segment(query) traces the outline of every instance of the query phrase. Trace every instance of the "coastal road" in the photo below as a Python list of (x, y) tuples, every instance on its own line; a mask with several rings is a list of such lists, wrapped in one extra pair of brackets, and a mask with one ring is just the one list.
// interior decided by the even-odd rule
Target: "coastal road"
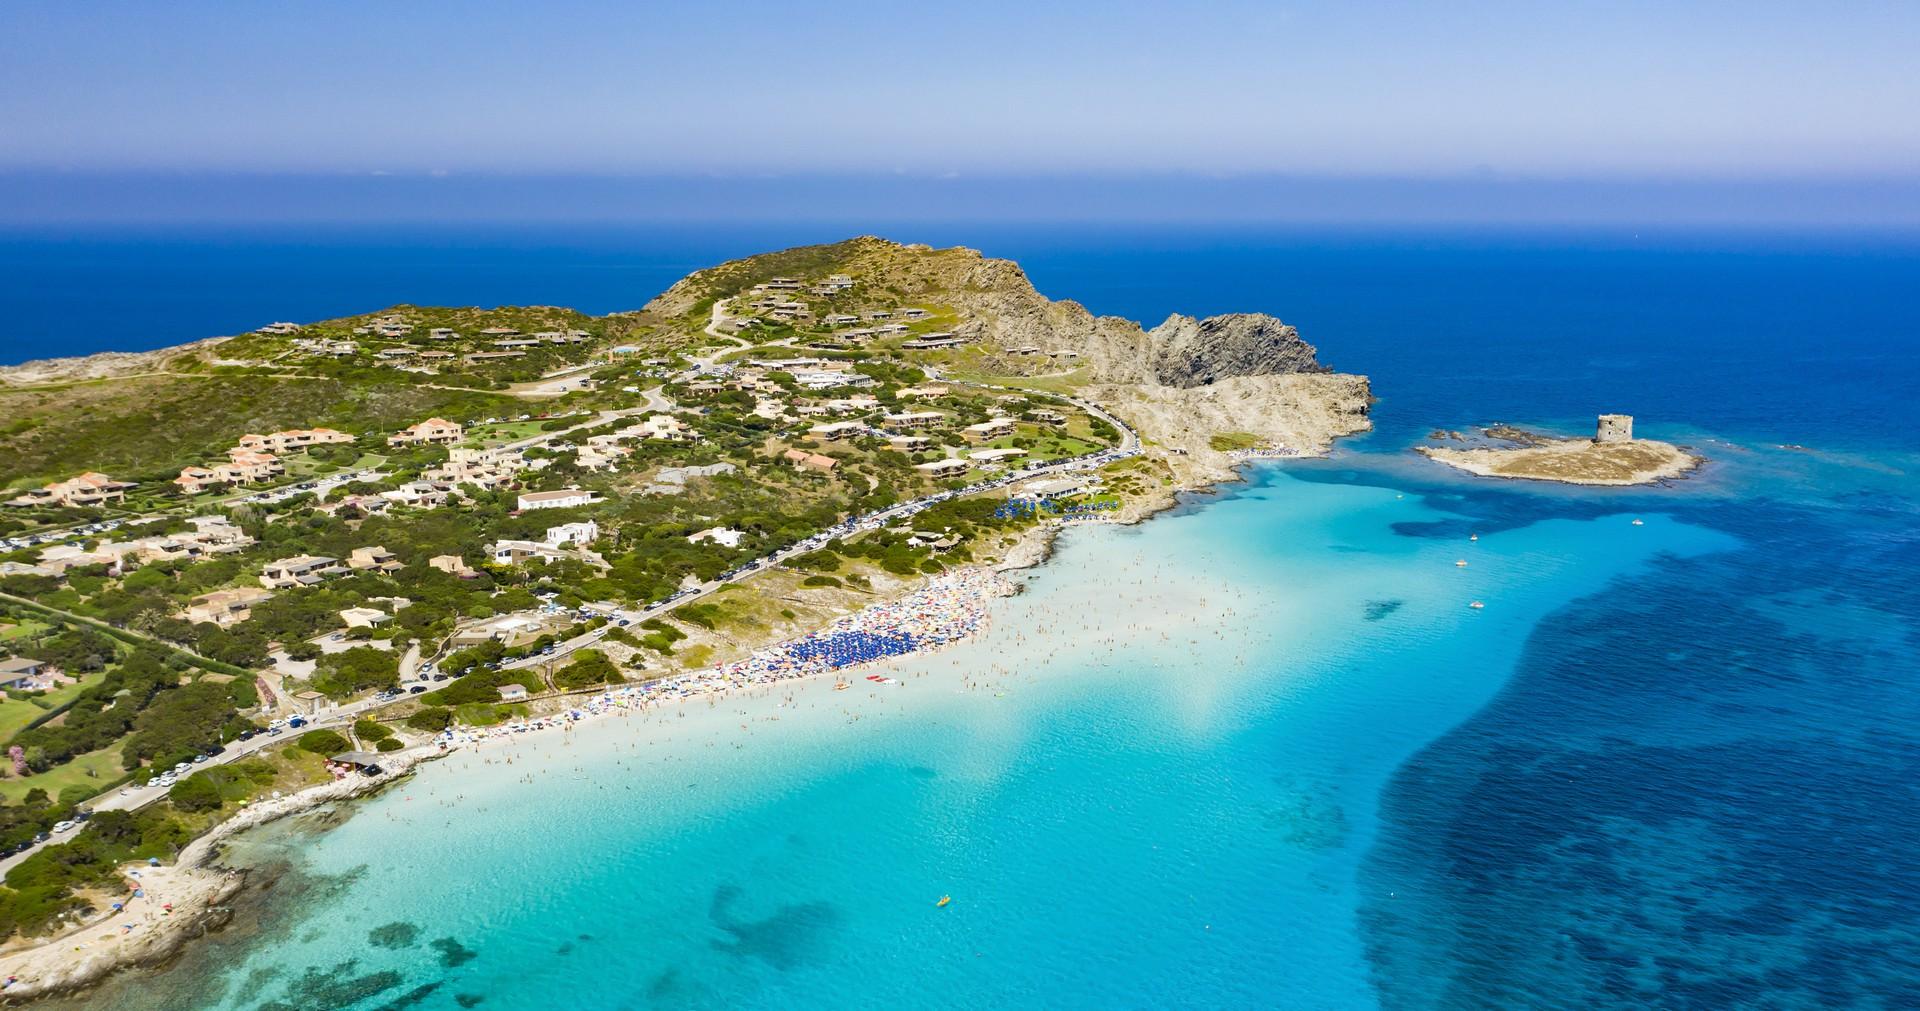
[[(834, 540), (908, 518), (944, 501), (985, 493), (1017, 483), (1077, 470), (1090, 470), (1140, 453), (1140, 442), (1135, 430), (1095, 404), (1061, 394), (1062, 398), (1111, 425), (1121, 434), (1120, 445), (1097, 453), (1038, 465), (952, 491), (940, 492), (849, 519), (825, 531), (746, 564), (726, 574), (639, 609), (615, 609), (609, 612), (610, 624), (554, 645), (551, 653), (538, 654), (505, 662), (501, 669), (522, 670), (559, 662), (570, 653), (600, 643), (622, 619), (634, 623), (661, 615), (782, 564), (796, 556), (819, 549)], [(982, 388), (1020, 392), (1015, 388), (942, 380)]]
[[(288, 743), (313, 730), (332, 729), (343, 733), (360, 716), (388, 704), (369, 698), (317, 711), (302, 728), (283, 729), (279, 734), (262, 733), (249, 740), (232, 742), (221, 753), (195, 765), (187, 775), (256, 755), (270, 747)], [(93, 798), (82, 806), (93, 812), (113, 810), (136, 810), (165, 797), (169, 789), (153, 785), (139, 786), (129, 784), (113, 792)], [(77, 828), (32, 845), (24, 851), (0, 859), (0, 877), (44, 847), (66, 842), (79, 832)]]

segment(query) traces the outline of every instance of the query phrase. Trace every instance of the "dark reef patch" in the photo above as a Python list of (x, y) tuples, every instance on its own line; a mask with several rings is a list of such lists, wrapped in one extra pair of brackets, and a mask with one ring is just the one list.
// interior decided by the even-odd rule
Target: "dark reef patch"
[(1920, 581), (1920, 534), (1910, 508), (1846, 513), (1761, 501), (1675, 508), (1682, 519), (1732, 532), (1747, 548), (1689, 559), (1668, 558), (1552, 615), (1533, 631), (1510, 685), (1493, 703), (1401, 767), (1382, 799), (1383, 831), (1362, 872), (1362, 931), (1384, 1008), (1920, 1007), (1920, 849), (1920, 697), (1911, 691), (1913, 658), (1920, 648)]
[(380, 1006), (378, 1011), (404, 1011), (423, 1002), (443, 985), (444, 981), (434, 981), (423, 984)]
[(1404, 606), (1405, 601), (1398, 599), (1389, 599), (1385, 600), (1371, 600), (1366, 602), (1364, 612), (1364, 621), (1380, 621)]
[(281, 999), (269, 1001), (260, 1005), (260, 1011), (336, 1011), (373, 998), (399, 985), (401, 981), (400, 973), (388, 970), (359, 974), (357, 960), (347, 960), (328, 969), (310, 967), (290, 981)]
[(397, 921), (374, 928), (368, 932), (368, 943), (375, 948), (388, 949), (398, 949), (413, 946), (417, 941), (420, 931), (419, 925), (402, 921)]
[(711, 920), (730, 938), (711, 942), (714, 949), (745, 957), (755, 958), (784, 971), (803, 965), (838, 925), (840, 918), (839, 909), (828, 902), (789, 903), (782, 905), (767, 917), (755, 920), (735, 916), (733, 911), (743, 893), (736, 886), (721, 886), (715, 890), (710, 911)]
[(438, 953), (443, 966), (451, 968), (466, 964), (476, 958), (479, 953), (466, 947), (452, 937), (441, 937), (429, 943)]

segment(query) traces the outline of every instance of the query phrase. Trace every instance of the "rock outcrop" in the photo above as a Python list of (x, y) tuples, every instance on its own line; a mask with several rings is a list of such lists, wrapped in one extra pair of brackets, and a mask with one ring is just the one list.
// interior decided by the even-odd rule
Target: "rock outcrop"
[(643, 312), (704, 321), (704, 305), (714, 297), (731, 295), (780, 274), (818, 276), (831, 270), (855, 276), (864, 290), (886, 292), (904, 302), (938, 302), (954, 307), (962, 318), (953, 331), (979, 344), (993, 369), (1008, 374), (1032, 374), (1073, 369), (1095, 383), (1198, 387), (1232, 377), (1329, 372), (1295, 328), (1263, 313), (1231, 314), (1202, 319), (1176, 314), (1151, 330), (1123, 317), (1097, 316), (1075, 301), (1050, 299), (1039, 292), (1019, 264), (962, 247), (937, 249), (865, 236), (826, 246), (809, 247), (737, 260), (690, 275), (650, 302)]
[(1151, 379), (1160, 385), (1186, 387), (1209, 385), (1225, 378), (1331, 371), (1319, 364), (1315, 347), (1301, 339), (1296, 328), (1262, 313), (1224, 315), (1201, 319), (1175, 314), (1146, 334), (1146, 353)]

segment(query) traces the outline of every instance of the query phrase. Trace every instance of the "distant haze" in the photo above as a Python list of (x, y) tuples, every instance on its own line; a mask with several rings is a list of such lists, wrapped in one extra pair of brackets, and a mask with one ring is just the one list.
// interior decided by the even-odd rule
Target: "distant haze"
[[(342, 199), (341, 178), (509, 180), (507, 185), (353, 190), (378, 203), (402, 192), (458, 215), (512, 217), (565, 196), (525, 200), (533, 181), (581, 178), (591, 190), (662, 204), (652, 184), (725, 212), (731, 192), (837, 196), (826, 180), (897, 180), (943, 202), (935, 183), (953, 180), (963, 203), (1015, 179), (1030, 200), (1057, 202), (1065, 180), (1088, 179), (1119, 206), (1147, 193), (1168, 195), (1170, 217), (1244, 199), (1310, 219), (1317, 199), (1349, 218), (1348, 203), (1413, 201), (1438, 219), (1457, 195), (1465, 218), (1496, 188), (1503, 212), (1522, 218), (1570, 184), (1601, 211), (1623, 192), (1631, 211), (1667, 186), (1734, 185), (1732, 198), (1710, 198), (1703, 215), (1856, 221), (1891, 194), (1907, 209), (1920, 167), (1919, 5), (1696, 4), (1036, 3), (903, 4), (850, 0), (823, 6), (759, 3), (152, 3), (15, 1), (0, 7), (0, 184), (28, 186), (0, 203), (0, 221), (58, 220), (83, 203), (88, 180), (121, 179), (191, 218), (209, 181), (297, 176), (295, 203)], [(631, 209), (633, 213), (697, 215), (703, 204)], [(1752, 187), (1786, 186), (1786, 213)], [(1677, 211), (1703, 188), (1667, 194)]]

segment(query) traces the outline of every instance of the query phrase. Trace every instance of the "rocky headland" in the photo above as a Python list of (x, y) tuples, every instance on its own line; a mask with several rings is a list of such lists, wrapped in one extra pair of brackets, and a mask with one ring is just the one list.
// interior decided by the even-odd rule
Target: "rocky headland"
[[(1630, 486), (1651, 484), (1683, 478), (1703, 464), (1705, 459), (1669, 442), (1632, 438), (1632, 419), (1623, 415), (1605, 415), (1594, 438), (1565, 438), (1500, 424), (1481, 429), (1481, 445), (1464, 447), (1426, 445), (1415, 447), (1415, 451), (1439, 463), (1479, 476), (1498, 478), (1549, 481), (1588, 486)], [(1459, 433), (1446, 433), (1450, 439)]]

